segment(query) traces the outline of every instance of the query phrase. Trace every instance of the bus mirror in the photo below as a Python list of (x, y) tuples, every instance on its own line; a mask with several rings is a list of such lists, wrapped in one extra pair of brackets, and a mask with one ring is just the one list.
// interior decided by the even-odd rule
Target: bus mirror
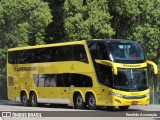
[(154, 62), (150, 61), (147, 60), (146, 63), (152, 65), (154, 70), (154, 74), (158, 74), (158, 68), (156, 64)]
[(119, 74), (118, 73), (118, 71), (116, 65), (112, 62), (107, 60), (103, 60), (95, 59), (95, 62), (101, 64), (109, 66), (112, 66), (114, 74), (115, 75)]

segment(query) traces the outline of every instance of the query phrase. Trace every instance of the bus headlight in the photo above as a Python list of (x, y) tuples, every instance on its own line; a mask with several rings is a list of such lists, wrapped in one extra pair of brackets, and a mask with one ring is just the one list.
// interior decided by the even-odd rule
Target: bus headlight
[(122, 98), (124, 97), (124, 95), (113, 92), (110, 92), (110, 95), (116, 96)]
[(144, 95), (145, 97), (149, 96), (149, 93), (148, 93)]

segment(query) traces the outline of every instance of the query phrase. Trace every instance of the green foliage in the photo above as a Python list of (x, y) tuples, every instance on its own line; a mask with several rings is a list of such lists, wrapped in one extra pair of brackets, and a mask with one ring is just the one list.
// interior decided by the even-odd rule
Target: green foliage
[(102, 39), (111, 38), (112, 35), (114, 35), (114, 32), (112, 28), (111, 29), (110, 21), (111, 17), (108, 11), (108, 8), (106, 0), (99, 0), (97, 3), (97, 0), (66, 0), (64, 6), (64, 26), (66, 35), (66, 39), (69, 41), (85, 39)]
[(50, 43), (63, 42), (65, 41), (64, 23), (64, 19), (63, 14), (64, 14), (63, 9), (64, 1), (66, 0), (44, 0), (47, 1), (49, 3), (49, 7), (52, 11), (51, 13), (53, 17), (52, 18), (53, 21), (47, 26), (45, 38), (46, 38), (45, 41), (46, 43)]
[(0, 3), (0, 78), (1, 82), (0, 86), (6, 84), (6, 57), (7, 49), (12, 47), (23, 46), (39, 44), (44, 44), (44, 39), (45, 29), (47, 26), (51, 21), (52, 15), (51, 17), (49, 6), (48, 8), (48, 3), (43, 2), (39, 0), (1, 0)]
[(153, 25), (149, 24), (146, 24), (142, 25), (137, 25), (132, 28), (132, 34), (130, 35), (130, 39), (134, 39), (138, 41), (142, 46), (146, 56), (146, 58), (154, 61), (157, 63), (158, 61), (156, 60), (159, 55), (157, 54), (159, 53), (157, 53), (160, 46), (159, 47), (160, 42), (159, 37), (160, 37), (159, 33), (160, 35), (160, 30), (158, 26)]
[(0, 32), (1, 36), (0, 37), (2, 41), (1, 40), (1, 45), (4, 45), (8, 47), (22, 46), (39, 44), (43, 44), (44, 37), (43, 37), (45, 32), (45, 28), (51, 21), (50, 9), (49, 8), (47, 4), (47, 3), (42, 2), (39, 0), (11, 0), (5, 1), (7, 0), (1, 0), (0, 4), (3, 10), (1, 14), (2, 16), (0, 22), (1, 28)]

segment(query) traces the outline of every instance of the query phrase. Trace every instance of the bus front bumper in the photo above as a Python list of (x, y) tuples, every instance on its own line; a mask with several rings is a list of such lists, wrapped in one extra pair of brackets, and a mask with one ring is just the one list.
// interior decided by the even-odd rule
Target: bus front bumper
[(134, 96), (132, 100), (132, 98), (123, 98), (115, 96), (112, 96), (112, 104), (111, 102), (112, 105), (110, 106), (123, 106), (138, 105), (148, 105), (150, 100), (149, 96), (145, 96), (144, 98), (137, 98), (136, 100), (136, 95), (134, 99)]

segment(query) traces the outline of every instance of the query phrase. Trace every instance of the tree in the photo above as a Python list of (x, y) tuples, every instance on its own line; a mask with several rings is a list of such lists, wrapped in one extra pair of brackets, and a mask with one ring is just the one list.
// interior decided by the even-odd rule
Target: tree
[(51, 22), (51, 17), (50, 10), (47, 3), (46, 2), (42, 2), (39, 0), (1, 0), (0, 3), (0, 67), (0, 75), (1, 85), (5, 85), (6, 83), (6, 57), (7, 49), (12, 47), (23, 46), (39, 44), (44, 44), (44, 39), (45, 29), (47, 25)]
[(2, 46), (4, 45), (9, 47), (22, 46), (28, 45), (43, 44), (45, 29), (45, 28), (51, 21), (50, 9), (48, 7), (47, 3), (43, 2), (42, 2), (39, 0), (11, 0), (5, 1), (7, 0), (1, 0), (1, 2), (0, 3), (3, 10), (2, 16), (1, 19), (1, 28), (0, 32), (1, 36), (0, 37), (3, 41), (3, 43), (1, 40), (1, 44)]
[(110, 21), (111, 17), (108, 11), (108, 2), (107, 4), (106, 0), (99, 0), (97, 3), (97, 0), (66, 0), (64, 4), (64, 27), (67, 41), (79, 40), (86, 39), (102, 39), (111, 38), (112, 35), (114, 35), (114, 32), (110, 25)]
[(64, 1), (66, 0), (44, 0), (47, 1), (49, 4), (49, 6), (51, 10), (51, 13), (53, 17), (52, 21), (53, 20), (48, 26), (47, 26), (45, 38), (46, 38), (45, 41), (47, 43), (52, 43), (61, 42), (65, 41), (64, 23), (64, 9), (63, 11)]

